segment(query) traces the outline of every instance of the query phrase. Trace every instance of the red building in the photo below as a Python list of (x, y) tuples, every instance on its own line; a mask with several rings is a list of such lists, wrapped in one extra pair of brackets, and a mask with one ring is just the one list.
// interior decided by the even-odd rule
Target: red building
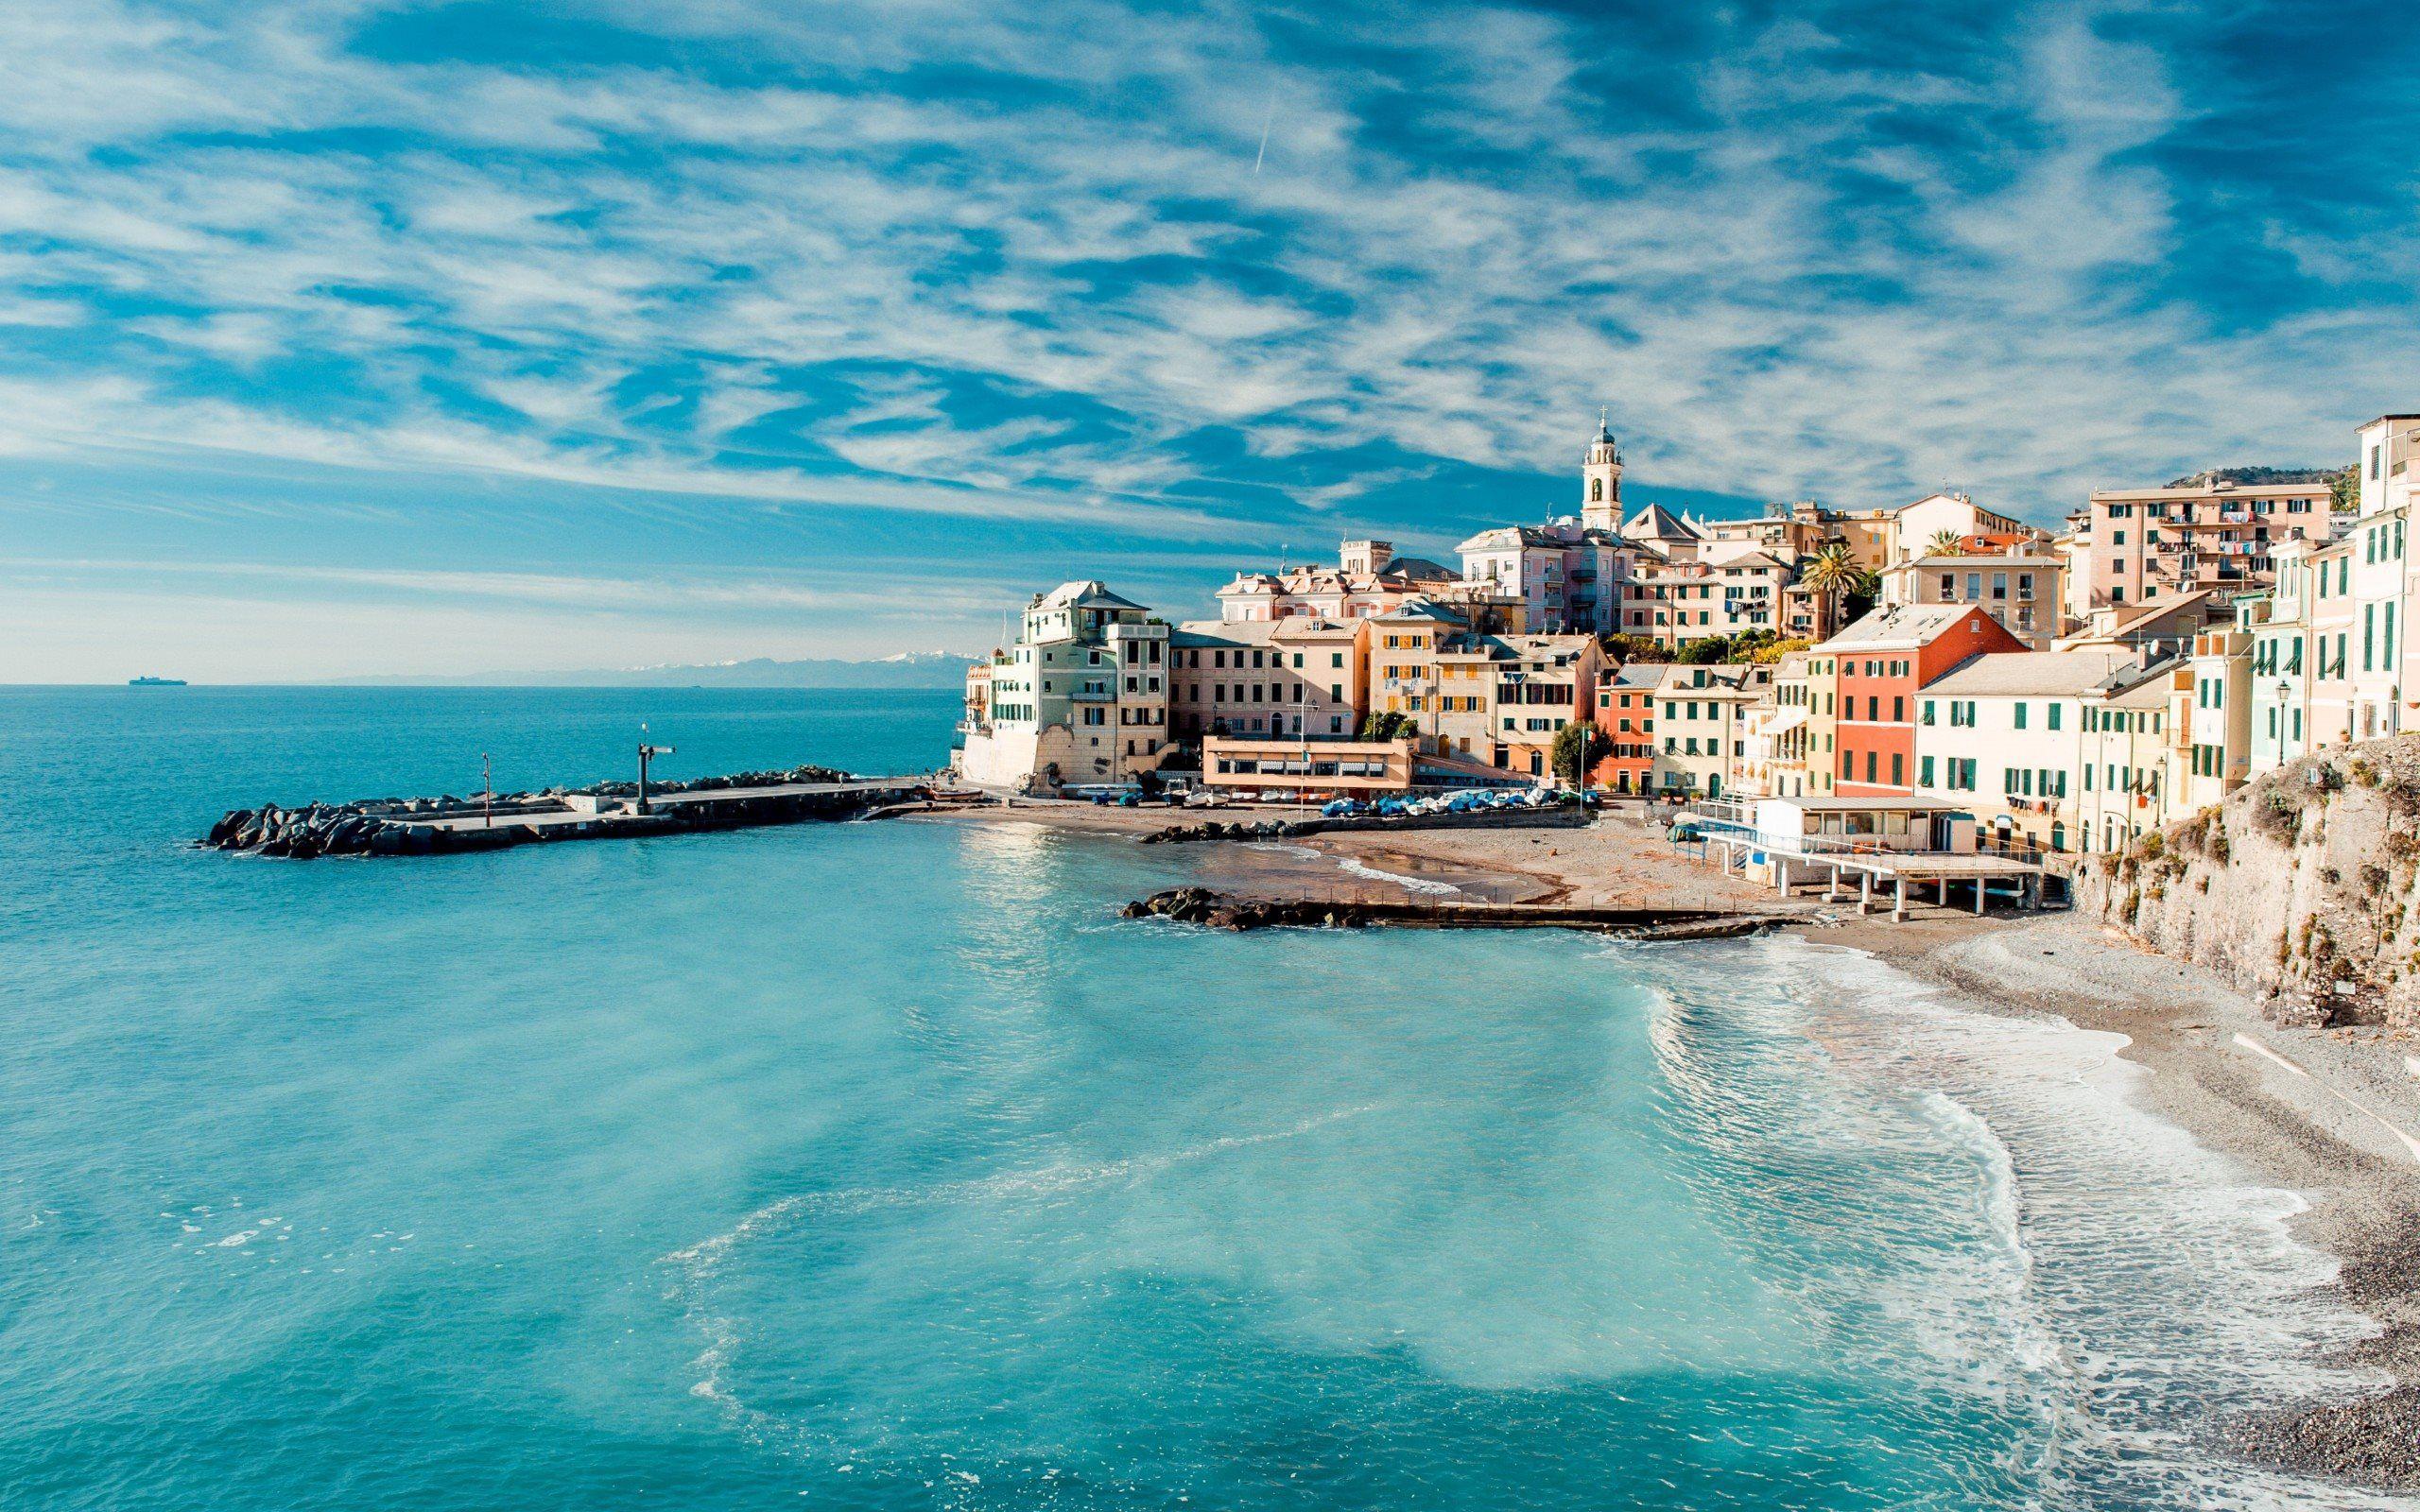
[(1871, 612), (1809, 652), (1828, 670), (1838, 694), (1834, 794), (1843, 798), (1905, 796), (1913, 792), (1918, 695), (1923, 688), (1978, 654), (2023, 652), (2029, 648), (1978, 605), (1899, 605)]
[(1599, 735), (1610, 745), (1610, 753), (1600, 759), (1591, 772), (1591, 782), (1598, 787), (1623, 793), (1647, 793), (1651, 788), (1657, 747), (1654, 734), (1654, 695), (1666, 668), (1662, 664), (1634, 663), (1607, 671), (1597, 683), (1595, 720)]

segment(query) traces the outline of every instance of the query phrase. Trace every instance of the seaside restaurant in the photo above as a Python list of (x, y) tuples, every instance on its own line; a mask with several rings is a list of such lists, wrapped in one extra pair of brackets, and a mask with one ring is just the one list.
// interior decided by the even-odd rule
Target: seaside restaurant
[(1697, 801), (1690, 812), (1702, 848), (1721, 848), (1725, 868), (1737, 865), (1744, 874), (1772, 882), (1783, 892), (1808, 879), (1826, 882), (1826, 895), (1835, 895), (1849, 877), (1858, 879), (1862, 912), (1879, 883), (1890, 892), (1894, 919), (1905, 919), (1911, 889), (1929, 883), (1945, 907), (1951, 884), (1969, 889), (1976, 914), (1982, 914), (1987, 889), (1996, 885), (2014, 894), (2025, 908), (2041, 906), (2045, 868), (2032, 862), (1984, 850), (1973, 814), (1963, 805), (1904, 798), (1789, 798)]
[(1968, 804), (1897, 798), (1781, 797), (1754, 799), (1754, 827), (1759, 838), (1770, 839), (1772, 849), (1803, 853), (1846, 850), (1882, 850), (1970, 853), (1977, 849), (1976, 824)]

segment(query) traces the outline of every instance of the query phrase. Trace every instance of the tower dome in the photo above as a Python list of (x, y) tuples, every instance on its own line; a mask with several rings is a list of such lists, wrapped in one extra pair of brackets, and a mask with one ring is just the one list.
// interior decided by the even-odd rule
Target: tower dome
[(1618, 490), (1622, 461), (1618, 443), (1610, 429), (1606, 414), (1600, 410), (1599, 429), (1583, 455), (1582, 519), (1584, 527), (1616, 531), (1622, 520)]

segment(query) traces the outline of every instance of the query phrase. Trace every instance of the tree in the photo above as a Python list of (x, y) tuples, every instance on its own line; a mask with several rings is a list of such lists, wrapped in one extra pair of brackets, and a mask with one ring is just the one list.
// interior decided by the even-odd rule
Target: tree
[(1934, 556), (1948, 556), (1961, 554), (1964, 546), (1965, 537), (1959, 532), (1946, 527), (1934, 533), (1927, 543), (1927, 554)]
[(2351, 466), (2326, 474), (2326, 478), (2331, 493), (2332, 510), (2348, 513), (2357, 512), (2360, 506), (2360, 481), (2358, 466)]
[(1839, 614), (1843, 601), (1866, 588), (1870, 578), (1846, 542), (1834, 541), (1807, 557), (1800, 579), (1803, 586), (1815, 594), (1824, 612), (1820, 618), (1819, 636), (1827, 638), (1842, 622)]
[(1807, 649), (1812, 643), (1805, 638), (1779, 638), (1770, 640), (1740, 654), (1737, 660), (1754, 664), (1774, 664), (1788, 654)]
[(1651, 663), (1669, 662), (1672, 659), (1671, 653), (1659, 643), (1651, 638), (1616, 631), (1604, 636), (1601, 643), (1607, 657), (1619, 665), (1633, 662)]
[(1551, 751), (1550, 767), (1556, 774), (1567, 776), (1575, 788), (1586, 786), (1586, 773), (1603, 756), (1610, 754), (1610, 743), (1590, 721), (1565, 723), (1557, 734)]
[(1397, 711), (1374, 712), (1366, 717), (1360, 734), (1364, 741), (1382, 742), (1417, 737), (1418, 722), (1408, 713)]
[(1733, 659), (1733, 642), (1729, 637), (1712, 636), (1690, 641), (1683, 646), (1676, 660), (1683, 664), (1697, 665), (1720, 664)]

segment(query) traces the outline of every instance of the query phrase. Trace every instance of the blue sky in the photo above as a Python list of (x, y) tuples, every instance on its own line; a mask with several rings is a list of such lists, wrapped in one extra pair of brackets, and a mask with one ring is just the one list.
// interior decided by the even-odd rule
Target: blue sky
[(2340, 462), (2359, 421), (2420, 402), (2420, 33), (2391, 5), (1220, 6), (731, 0), (533, 5), (13, 0), (0, 9), (0, 681), (296, 678), (980, 648), (1026, 592), (1082, 575), (1191, 617), (1231, 569), (1373, 532), (1439, 554), (1473, 526), (1568, 508), (1578, 448), (1603, 404), (1626, 440), (1630, 495), (1740, 513), (1772, 499), (1899, 503), (1945, 482), (2048, 524), (2097, 486), (2154, 482), (2206, 464)]

